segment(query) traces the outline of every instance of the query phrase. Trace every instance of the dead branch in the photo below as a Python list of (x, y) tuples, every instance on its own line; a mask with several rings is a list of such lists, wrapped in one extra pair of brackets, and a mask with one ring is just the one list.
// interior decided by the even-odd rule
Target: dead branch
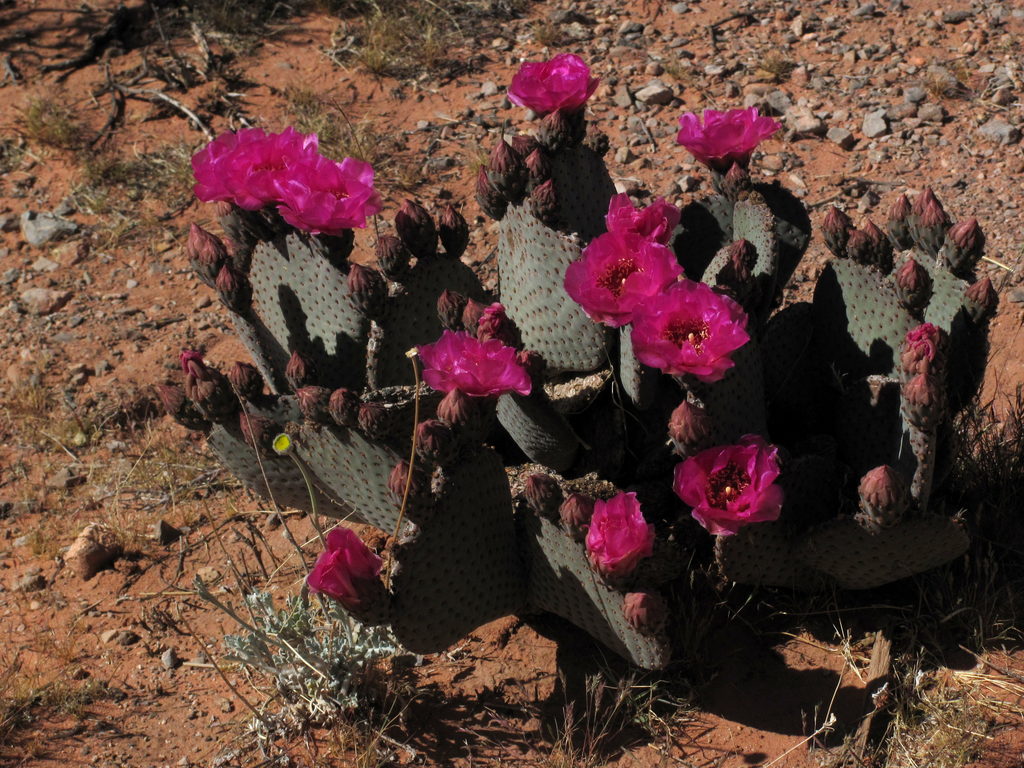
[(161, 91), (147, 88), (133, 88), (117, 83), (112, 83), (110, 87), (120, 92), (125, 96), (155, 103), (161, 101), (168, 104), (191, 120), (198, 129), (205, 135), (208, 140), (212, 140), (216, 137), (211, 129), (207, 127), (198, 115), (185, 105)]
[(131, 17), (130, 13), (124, 3), (120, 3), (114, 10), (108, 23), (98, 32), (91, 35), (84, 51), (77, 56), (41, 66), (41, 71), (45, 72), (75, 70), (83, 67), (95, 61), (111, 43), (120, 38), (126, 30)]

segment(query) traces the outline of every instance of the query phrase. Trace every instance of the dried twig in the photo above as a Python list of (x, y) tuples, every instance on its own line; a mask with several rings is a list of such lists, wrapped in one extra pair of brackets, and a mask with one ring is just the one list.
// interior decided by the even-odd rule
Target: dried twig
[(197, 114), (180, 102), (159, 90), (146, 88), (134, 88), (113, 82), (110, 86), (128, 97), (136, 98), (154, 103), (158, 101), (162, 101), (170, 105), (190, 119), (199, 130), (205, 135), (208, 140), (212, 140), (216, 137), (213, 132), (201, 119)]

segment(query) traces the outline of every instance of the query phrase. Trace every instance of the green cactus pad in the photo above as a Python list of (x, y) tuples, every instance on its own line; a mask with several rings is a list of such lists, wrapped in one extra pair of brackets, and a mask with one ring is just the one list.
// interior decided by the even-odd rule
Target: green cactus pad
[[(330, 388), (345, 387), (361, 389), (365, 382), (365, 365), (368, 322), (357, 310), (350, 296), (345, 275), (329, 262), (324, 245), (314, 238), (293, 231), (285, 236), (258, 243), (254, 250), (250, 272), (255, 312), (283, 352), (285, 361), (292, 351), (300, 351), (312, 361), (318, 372), (318, 384)], [(271, 360), (283, 371), (278, 355), (271, 352)]]
[(713, 277), (708, 268), (719, 249), (733, 241), (733, 203), (723, 196), (716, 195), (692, 202), (682, 209), (679, 232), (673, 242), (673, 246), (687, 276), (692, 279), (698, 279), (704, 275)]
[(607, 230), (604, 219), (607, 213), (609, 201), (616, 191), (603, 160), (600, 156), (584, 145), (557, 152), (552, 155), (552, 177), (559, 207), (557, 218), (567, 233), (575, 233), (585, 243)]
[[(236, 422), (213, 425), (208, 437), (208, 445), (230, 472), (251, 490), (283, 507), (300, 509), (308, 512), (312, 510), (309, 490), (299, 468), (290, 457), (271, 454), (258, 454), (246, 440)], [(271, 420), (280, 426), (282, 433), (287, 424), (302, 419), (293, 397), (283, 397), (263, 407), (249, 403), (246, 408), (249, 412)], [(326, 491), (314, 482), (318, 512), (336, 518), (353, 518), (352, 510), (334, 494)]]
[(383, 316), (379, 322), (382, 333), (371, 362), (374, 369), (372, 378), (375, 386), (379, 387), (413, 383), (413, 371), (406, 353), (412, 347), (436, 342), (444, 330), (437, 313), (437, 299), (446, 288), (476, 300), (484, 299), (484, 291), (472, 269), (457, 259), (436, 257), (419, 261), (404, 280), (399, 291), (387, 299)]
[(290, 354), (280, 346), (251, 308), (242, 313), (227, 310), (237, 335), (249, 353), (257, 369), (266, 383), (272, 394), (284, 394), (287, 390), (287, 383), (283, 374)]
[(497, 419), (530, 460), (544, 465), (558, 472), (566, 472), (576, 457), (579, 441), (566, 420), (552, 405), (542, 389), (526, 396), (513, 393), (501, 395), (497, 401)]
[(928, 515), (920, 518), (908, 520), (874, 534), (868, 533), (851, 518), (836, 519), (809, 531), (801, 543), (798, 554), (804, 563), (832, 576), (841, 587), (849, 589), (869, 589), (929, 570), (957, 558), (965, 552), (969, 543), (967, 535), (957, 523), (943, 516)]
[(814, 591), (821, 588), (823, 581), (821, 576), (799, 562), (796, 556), (791, 527), (780, 521), (753, 524), (742, 527), (735, 535), (716, 536), (715, 547), (715, 556), (720, 571), (728, 580), (744, 584), (787, 587), (803, 591)]
[[(779, 268), (779, 245), (775, 230), (776, 219), (762, 197), (756, 193), (751, 193), (749, 197), (736, 203), (733, 216), (733, 240), (745, 239), (753, 245), (757, 252), (757, 258), (752, 273), (759, 286), (760, 316), (766, 319), (774, 300), (777, 273)], [(709, 271), (715, 269), (713, 263)]]
[(498, 261), (502, 301), (509, 316), (518, 325), (525, 348), (537, 351), (544, 357), (550, 374), (566, 371), (592, 371), (606, 362), (607, 335), (604, 326), (592, 321), (564, 289), (565, 269), (580, 256), (580, 241), (575, 236), (562, 234), (539, 221), (521, 205), (510, 205), (499, 226)]
[(420, 523), (412, 522), (395, 549), (396, 565), (392, 580), (392, 629), (403, 646), (417, 653), (441, 652), (486, 622), (520, 611), (525, 603), (525, 577), (515, 536), (508, 480), (501, 459), (492, 450), (484, 448), (443, 476), (440, 491), (434, 503), (435, 516)]
[(892, 281), (875, 270), (847, 259), (834, 259), (826, 265), (819, 278), (814, 295), (814, 345), (834, 368), (836, 375), (857, 379), (874, 374), (892, 376), (898, 368), (900, 350), (907, 332), (919, 324), (899, 303)]
[(932, 280), (932, 294), (925, 312), (924, 321), (934, 324), (951, 333), (963, 305), (965, 293), (969, 285), (933, 259), (917, 253), (914, 256), (927, 270)]
[(700, 383), (693, 389), (711, 418), (713, 429), (712, 444), (719, 445), (733, 443), (741, 436), (752, 433), (764, 434), (766, 430), (763, 366), (759, 343), (752, 337), (743, 347), (733, 353), (732, 358), (735, 364), (720, 381), (708, 384)]
[(671, 656), (667, 637), (661, 634), (645, 634), (633, 628), (626, 620), (623, 609), (625, 594), (608, 585), (590, 566), (583, 543), (575, 541), (557, 524), (526, 511), (517, 515), (520, 539), (527, 550), (529, 609), (535, 612), (544, 611), (559, 615), (583, 629), (616, 653), (645, 669), (660, 669), (666, 666)]
[(753, 189), (762, 196), (774, 216), (776, 236), (779, 244), (779, 263), (776, 279), (776, 286), (780, 289), (786, 285), (800, 261), (809, 244), (811, 232), (811, 223), (805, 206), (801, 201), (777, 182), (753, 184)]
[(813, 330), (813, 310), (809, 302), (800, 302), (788, 306), (775, 314), (766, 325), (761, 341), (762, 360), (764, 369), (765, 393), (770, 420), (769, 427), (774, 435), (805, 434), (817, 430), (824, 417), (819, 390), (821, 382), (812, 356)]
[(658, 394), (661, 375), (658, 370), (645, 365), (639, 362), (634, 355), (631, 338), (631, 326), (625, 326), (619, 329), (619, 382), (634, 405), (640, 410), (646, 410), (654, 404)]
[(914, 472), (915, 460), (909, 450), (904, 453), (904, 427), (900, 412), (900, 386), (898, 380), (881, 376), (870, 376), (847, 386), (838, 399), (835, 411), (835, 432), (842, 460), (849, 466), (854, 477), (861, 477), (870, 470), (884, 463), (897, 467), (909, 477)]

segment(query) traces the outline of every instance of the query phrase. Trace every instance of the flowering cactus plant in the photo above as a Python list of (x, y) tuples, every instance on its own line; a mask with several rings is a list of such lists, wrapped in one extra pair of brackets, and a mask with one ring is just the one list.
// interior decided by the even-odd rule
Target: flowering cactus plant
[[(352, 264), (353, 231), (382, 208), (369, 167), (351, 160), (333, 163), (318, 156), (316, 137), (251, 130), (220, 137), (195, 156), (196, 194), (218, 205), (226, 240), (193, 226), (186, 247), (199, 277), (218, 292), (256, 365), (238, 363), (224, 376), (194, 351), (183, 355), (183, 385), (163, 384), (159, 391), (167, 409), (187, 427), (207, 431), (210, 446), (245, 483), (277, 502), (371, 525), (390, 533), (388, 569), (349, 532), (332, 531), (308, 584), (343, 603), (363, 621), (389, 623), (399, 642), (418, 652), (440, 651), (483, 623), (506, 614), (558, 613), (637, 665), (658, 669), (671, 659), (671, 607), (665, 599), (702, 539), (714, 535), (716, 564), (729, 580), (806, 589), (875, 587), (938, 565), (964, 552), (967, 536), (942, 508), (942, 450), (952, 415), (976, 389), (984, 366), (985, 321), (997, 301), (991, 283), (974, 275), (984, 241), (976, 221), (954, 224), (931, 192), (897, 200), (884, 231), (833, 208), (824, 218), (821, 238), (834, 255), (819, 277), (813, 300), (779, 308), (783, 289), (810, 243), (810, 221), (802, 204), (777, 184), (755, 183), (749, 172), (757, 145), (779, 127), (753, 109), (682, 116), (679, 142), (710, 169), (716, 193), (679, 208), (662, 199), (642, 208), (615, 190), (602, 159), (609, 143), (584, 117), (597, 81), (577, 56), (525, 64), (509, 87), (509, 98), (539, 116), (535, 133), (500, 137), (476, 180), (477, 203), (498, 222), (498, 295), (489, 295), (460, 257), (469, 243), (468, 225), (454, 206), (433, 217), (421, 204), (407, 200), (394, 216), (394, 231), (375, 240), (376, 268)], [(280, 432), (288, 433), (288, 456), (269, 449)]]

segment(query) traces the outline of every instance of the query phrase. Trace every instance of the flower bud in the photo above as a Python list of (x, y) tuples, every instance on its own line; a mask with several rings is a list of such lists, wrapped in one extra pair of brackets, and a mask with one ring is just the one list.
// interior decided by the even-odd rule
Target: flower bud
[(388, 436), (392, 425), (387, 410), (384, 405), (378, 402), (369, 401), (361, 403), (358, 408), (357, 423), (360, 430), (368, 437), (372, 439), (383, 439)]
[(529, 198), (529, 205), (531, 213), (542, 222), (549, 225), (555, 224), (558, 219), (559, 208), (553, 179), (549, 179), (536, 187), (531, 191)]
[(517, 134), (510, 137), (509, 142), (513, 150), (521, 157), (526, 157), (539, 148), (539, 144), (536, 138), (528, 134)]
[(925, 431), (931, 431), (937, 426), (943, 414), (944, 408), (942, 391), (938, 380), (934, 375), (922, 373), (915, 376), (908, 381), (904, 383), (902, 390), (904, 411), (909, 423)]
[(872, 243), (867, 233), (859, 229), (851, 229), (848, 233), (848, 238), (846, 246), (846, 254), (849, 258), (858, 263), (864, 265), (872, 265)]
[(449, 289), (445, 289), (438, 298), (437, 307), (438, 316), (444, 328), (454, 331), (458, 331), (463, 329), (462, 317), (468, 303), (467, 297)]
[(563, 493), (557, 481), (549, 475), (541, 473), (536, 473), (529, 476), (526, 480), (524, 492), (524, 497), (531, 510), (538, 515), (550, 518), (554, 518), (563, 499)]
[(608, 152), (610, 148), (610, 142), (608, 136), (595, 125), (587, 124), (585, 132), (584, 145), (599, 157), (604, 157)]
[(852, 227), (852, 221), (844, 212), (837, 207), (833, 206), (828, 211), (823, 221), (821, 230), (826, 245), (835, 256), (842, 258), (847, 257), (847, 245)]
[(379, 271), (356, 264), (350, 264), (347, 282), (350, 296), (357, 310), (365, 317), (375, 320), (380, 318), (383, 313), (388, 291), (386, 281)]
[(505, 346), (514, 347), (520, 346), (521, 341), (518, 329), (515, 324), (508, 316), (503, 306), (498, 302), (485, 307), (477, 323), (477, 338), (481, 341), (487, 341), (491, 339), (499, 339)]
[(437, 418), (460, 430), (470, 438), (482, 438), (485, 427), (486, 417), (482, 405), (478, 400), (467, 395), (458, 389), (454, 389), (442, 398), (437, 407)]
[(958, 223), (949, 228), (940, 256), (952, 271), (960, 276), (969, 276), (973, 271), (983, 252), (985, 241), (985, 237), (976, 219), (972, 218)]
[(594, 500), (586, 495), (572, 492), (562, 503), (559, 508), (559, 517), (564, 528), (571, 533), (578, 539), (582, 538), (585, 527), (589, 525), (594, 509)]
[(984, 322), (993, 314), (998, 304), (998, 296), (989, 278), (985, 277), (970, 286), (964, 294), (964, 307), (969, 317), (976, 323)]
[(201, 378), (208, 375), (208, 370), (203, 361), (202, 354), (198, 351), (184, 349), (179, 356), (179, 363), (185, 376), (191, 376)]
[(525, 160), (528, 176), (528, 181), (527, 190), (530, 191), (535, 187), (543, 183), (551, 178), (553, 170), (551, 161), (547, 153), (542, 149), (538, 148), (528, 155)]
[(383, 235), (378, 239), (375, 249), (375, 253), (378, 266), (385, 276), (389, 279), (400, 283), (409, 273), (411, 254), (404, 244), (399, 238), (389, 235)]
[(244, 442), (262, 455), (271, 455), (274, 438), (282, 431), (276, 423), (257, 414), (249, 414), (242, 411), (239, 414), (239, 426)]
[(490, 154), (488, 169), (488, 176), (490, 181), (502, 196), (509, 201), (514, 203), (520, 201), (524, 195), (527, 176), (527, 170), (522, 158), (514, 151), (504, 139), (500, 139)]
[(332, 392), (328, 404), (328, 412), (331, 418), (337, 425), (350, 428), (358, 426), (359, 408), (361, 401), (357, 394), (346, 388), (339, 388)]
[(474, 334), (476, 333), (480, 319), (482, 318), (487, 306), (480, 302), (468, 298), (462, 314), (462, 323), (469, 333)]
[(316, 386), (308, 386), (298, 389), (295, 394), (301, 412), (305, 420), (318, 424), (327, 423), (329, 415), (329, 405), (331, 393), (327, 388)]
[(543, 357), (539, 352), (532, 350), (521, 350), (517, 352), (517, 363), (526, 370), (531, 379), (536, 382), (540, 380), (546, 368), (546, 362)]
[(890, 527), (899, 523), (910, 502), (909, 488), (902, 475), (887, 465), (883, 465), (871, 470), (863, 476), (859, 486), (860, 510), (855, 517), (858, 523), (870, 533), (877, 533), (883, 528)]
[(892, 270), (894, 249), (888, 238), (869, 218), (862, 228), (869, 245), (869, 256), (871, 263), (887, 275)]
[(929, 187), (917, 197), (912, 207), (912, 233), (916, 242), (924, 251), (933, 256), (937, 255), (950, 225), (950, 219)]
[(683, 400), (671, 414), (668, 426), (668, 432), (677, 453), (683, 456), (689, 456), (704, 448), (708, 447), (712, 434), (713, 428), (712, 421), (706, 410)]
[(205, 365), (200, 354), (194, 351), (186, 350), (181, 353), (180, 360), (185, 373), (184, 384), (184, 393), (199, 409), (206, 418), (219, 422), (231, 415), (238, 409), (239, 403), (227, 380), (220, 372)]
[(250, 400), (259, 398), (263, 393), (263, 380), (258, 370), (252, 365), (242, 362), (236, 362), (227, 372), (227, 379), (236, 393), (243, 399)]
[(190, 228), (185, 250), (191, 266), (205, 284), (212, 287), (221, 268), (228, 260), (227, 249), (221, 240), (201, 227), (193, 223)]
[(477, 176), (476, 189), (476, 199), (482, 210), (487, 216), (495, 220), (500, 220), (505, 214), (508, 202), (494, 186), (489, 179), (487, 166), (481, 166)]
[(731, 244), (728, 251), (728, 259), (715, 277), (716, 286), (723, 288), (740, 303), (744, 304), (755, 288), (752, 272), (757, 256), (757, 252), (753, 245), (743, 238)]
[(721, 192), (725, 197), (734, 202), (744, 196), (751, 188), (751, 180), (748, 171), (738, 163), (734, 162), (727, 173), (719, 179), (719, 185)]
[(932, 280), (926, 269), (911, 257), (895, 272), (895, 285), (898, 298), (905, 308), (915, 314), (921, 312), (927, 305), (932, 293)]
[(668, 616), (668, 610), (663, 598), (652, 592), (645, 591), (626, 593), (623, 603), (623, 609), (626, 620), (634, 629), (645, 634), (655, 634), (664, 629)]
[(303, 387), (315, 384), (316, 371), (312, 361), (297, 350), (292, 353), (286, 366), (285, 373), (286, 380), (294, 392)]
[(252, 288), (247, 278), (226, 263), (218, 273), (215, 284), (223, 305), (233, 312), (243, 313), (251, 306)]
[(156, 386), (157, 394), (166, 413), (187, 429), (204, 431), (210, 427), (210, 423), (186, 397), (182, 388), (176, 385), (162, 384)]
[(586, 132), (586, 123), (583, 109), (571, 113), (561, 109), (556, 109), (543, 117), (537, 133), (537, 138), (541, 145), (551, 152), (572, 148), (582, 141)]
[(890, 236), (900, 249), (905, 250), (913, 247), (913, 240), (910, 227), (911, 205), (905, 194), (901, 194), (890, 209), (887, 220), (887, 229)]
[(394, 224), (398, 235), (415, 257), (433, 256), (436, 252), (438, 236), (434, 221), (427, 210), (412, 200), (405, 200), (395, 217)]
[(438, 222), (439, 234), (446, 256), (455, 259), (461, 258), (469, 242), (469, 227), (463, 215), (449, 203), (442, 212)]
[(408, 485), (409, 491), (409, 502), (415, 503), (427, 497), (430, 492), (430, 483), (429, 476), (425, 475), (418, 467), (414, 467), (410, 476), (409, 463), (405, 460), (400, 460), (390, 473), (387, 484), (392, 500), (397, 504), (401, 504)]
[(422, 422), (417, 426), (416, 445), (417, 454), (423, 461), (443, 466), (451, 462), (456, 456), (458, 449), (458, 443), (457, 438), (451, 427), (437, 419), (429, 419)]

